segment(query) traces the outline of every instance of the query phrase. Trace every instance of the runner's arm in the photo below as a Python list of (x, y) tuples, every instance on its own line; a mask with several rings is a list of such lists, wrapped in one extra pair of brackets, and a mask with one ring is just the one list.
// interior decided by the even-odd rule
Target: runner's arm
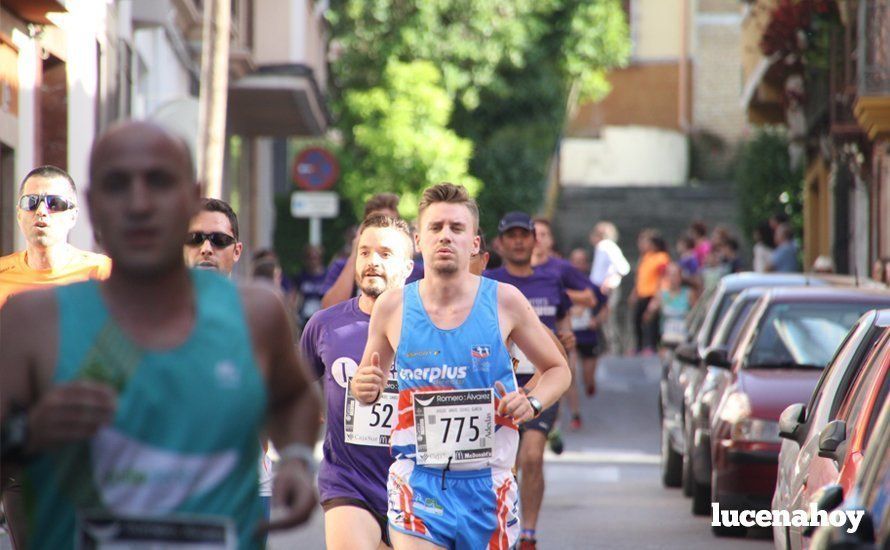
[(593, 292), (589, 287), (588, 289), (580, 290), (566, 289), (566, 293), (569, 297), (572, 303), (575, 305), (586, 307), (596, 307), (597, 302)]
[(370, 321), (368, 338), (361, 362), (351, 383), (350, 391), (361, 402), (367, 404), (375, 402), (384, 388), (388, 378), (389, 366), (393, 363), (394, 349), (398, 342), (393, 337), (392, 327), (396, 324), (401, 328), (402, 289), (394, 289), (385, 292), (376, 299)]
[(356, 255), (357, 237), (353, 244), (352, 250), (342, 269), (333, 285), (326, 291), (322, 299), (321, 304), (321, 308), (327, 308), (350, 299), (353, 293), (355, 282), (355, 271)]
[(499, 289), (499, 302), (510, 323), (509, 336), (536, 367), (541, 377), (530, 394), (539, 400), (545, 409), (555, 403), (568, 388), (571, 382), (571, 374), (567, 361), (547, 330), (541, 323), (528, 301), (514, 286), (500, 284)]
[(311, 383), (311, 376), (308, 369), (298, 357), (293, 339), (290, 321), (279, 293), (258, 284), (241, 288), (256, 355), (260, 364), (266, 366), (266, 382), (268, 397), (265, 431), (282, 457), (273, 484), (273, 507), (284, 507), (286, 511), (273, 521), (261, 523), (256, 529), (261, 532), (293, 527), (307, 521), (314, 508), (317, 496), (311, 482), (314, 476), (311, 449), (317, 439), (320, 423), (320, 402), (316, 385)]

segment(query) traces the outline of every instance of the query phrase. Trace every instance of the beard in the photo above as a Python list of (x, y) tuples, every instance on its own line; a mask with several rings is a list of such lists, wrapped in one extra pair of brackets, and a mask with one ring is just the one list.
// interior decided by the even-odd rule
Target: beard
[(377, 298), (390, 287), (389, 282), (389, 277), (379, 272), (375, 277), (369, 277), (368, 274), (363, 275), (360, 280), (357, 281), (357, 285), (363, 294), (372, 298)]
[(458, 266), (456, 261), (452, 260), (440, 260), (432, 262), (431, 269), (440, 275), (452, 275), (458, 272)]

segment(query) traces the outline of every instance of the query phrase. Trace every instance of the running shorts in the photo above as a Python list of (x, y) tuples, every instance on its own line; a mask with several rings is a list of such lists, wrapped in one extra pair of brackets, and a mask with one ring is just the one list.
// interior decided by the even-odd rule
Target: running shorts
[(515, 477), (510, 469), (490, 469), (458, 471), (429, 468), (417, 465), (413, 460), (401, 459), (394, 462), (390, 469), (387, 486), (389, 503), (388, 517), (390, 529), (420, 538), (447, 549), (467, 548), (497, 550), (508, 550), (516, 543), (519, 533), (518, 495)]
[(558, 402), (546, 409), (537, 417), (520, 425), (520, 433), (531, 430), (539, 431), (548, 434), (556, 427), (559, 407), (559, 403)]

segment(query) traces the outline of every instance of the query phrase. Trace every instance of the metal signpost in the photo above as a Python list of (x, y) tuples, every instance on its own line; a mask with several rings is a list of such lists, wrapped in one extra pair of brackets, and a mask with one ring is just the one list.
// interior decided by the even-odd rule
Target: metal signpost
[(333, 218), (339, 216), (339, 194), (331, 190), (339, 175), (339, 167), (335, 157), (328, 150), (318, 147), (310, 147), (300, 152), (294, 160), (292, 176), (294, 182), (302, 191), (294, 191), (291, 196), (291, 215), (296, 218), (308, 218), (310, 230), (309, 243), (314, 246), (321, 244), (321, 219), (326, 218)]

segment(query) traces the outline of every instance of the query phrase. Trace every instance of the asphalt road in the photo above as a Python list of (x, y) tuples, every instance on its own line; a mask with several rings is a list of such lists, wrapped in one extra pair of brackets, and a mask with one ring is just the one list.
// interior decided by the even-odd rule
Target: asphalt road
[[(546, 467), (547, 490), (538, 529), (539, 549), (590, 548), (615, 549), (678, 549), (689, 550), (732, 549), (759, 550), (773, 547), (770, 532), (763, 530), (750, 532), (746, 539), (717, 539), (710, 533), (710, 518), (691, 516), (688, 500), (676, 489), (666, 489), (661, 486), (659, 476), (659, 438), (657, 408), (659, 365), (655, 359), (606, 358), (602, 362), (598, 375), (599, 389), (597, 396), (582, 403), (584, 426), (577, 432), (567, 431), (568, 417), (562, 418), (566, 449), (562, 456), (548, 455)], [(270, 538), (270, 547), (274, 549), (324, 548), (323, 518), (319, 511), (305, 527)]]

